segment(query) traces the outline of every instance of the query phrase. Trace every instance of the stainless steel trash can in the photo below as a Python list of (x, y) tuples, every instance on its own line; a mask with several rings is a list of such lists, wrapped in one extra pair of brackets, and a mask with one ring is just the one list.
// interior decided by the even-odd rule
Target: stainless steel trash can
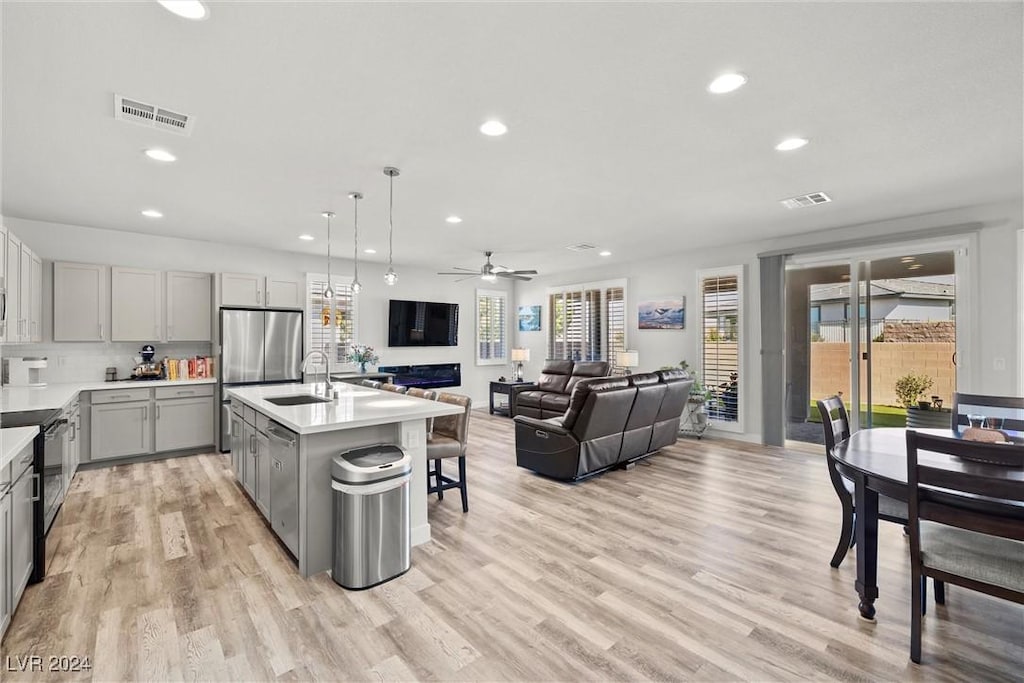
[(338, 584), (349, 589), (363, 589), (379, 584), (404, 573), (410, 566), (410, 534), (409, 489), (412, 463), (410, 455), (397, 446), (386, 443), (347, 451), (332, 458), (333, 519), (334, 525), (333, 565), (332, 578)]

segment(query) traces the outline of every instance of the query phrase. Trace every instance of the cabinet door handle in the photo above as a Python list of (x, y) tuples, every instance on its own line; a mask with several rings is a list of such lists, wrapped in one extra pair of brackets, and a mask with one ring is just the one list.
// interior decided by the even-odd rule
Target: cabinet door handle
[(149, 420), (148, 419), (148, 406), (143, 406), (143, 418), (142, 416), (143, 421)]
[(175, 393), (178, 395), (192, 395), (196, 392), (193, 390), (180, 390)]
[(98, 327), (99, 339), (102, 340), (104, 335), (103, 334), (103, 324), (99, 322)]
[(250, 436), (250, 443), (249, 445), (250, 453), (256, 454), (256, 438), (254, 434)]
[(124, 394), (126, 395), (111, 395), (110, 398), (111, 400), (126, 399), (130, 399), (132, 395), (128, 394)]
[(0, 292), (0, 321), (6, 322), (7, 308), (7, 294), (5, 289), (3, 292)]
[(33, 495), (31, 499), (32, 502), (36, 502), (40, 500), (40, 485), (39, 487), (40, 479), (40, 474), (32, 474), (33, 484)]
[(158, 403), (155, 408), (156, 419), (160, 420), (160, 406)]
[(262, 292), (258, 289), (257, 288), (256, 294), (257, 304), (261, 303)]
[(169, 324), (167, 326), (167, 335), (168, 341), (172, 340), (173, 339), (173, 335), (172, 331), (173, 329), (173, 325)]
[(71, 430), (70, 441), (73, 442), (76, 440), (77, 434), (77, 426), (75, 422), (71, 422)]

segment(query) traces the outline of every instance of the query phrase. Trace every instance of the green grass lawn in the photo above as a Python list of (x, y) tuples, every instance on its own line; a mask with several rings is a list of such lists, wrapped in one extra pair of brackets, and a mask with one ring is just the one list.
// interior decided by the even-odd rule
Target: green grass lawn
[[(906, 412), (904, 408), (881, 405), (872, 405), (873, 419), (871, 424), (875, 427), (906, 427)], [(821, 422), (816, 403), (811, 402), (808, 421), (816, 423)]]

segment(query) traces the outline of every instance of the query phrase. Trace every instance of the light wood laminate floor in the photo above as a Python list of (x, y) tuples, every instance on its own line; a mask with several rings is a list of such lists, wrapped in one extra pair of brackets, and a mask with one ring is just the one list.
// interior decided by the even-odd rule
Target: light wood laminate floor
[[(512, 421), (473, 412), (468, 464), (470, 513), (463, 515), (456, 491), (428, 504), (434, 539), (413, 551), (413, 569), (399, 579), (365, 592), (345, 592), (325, 574), (304, 581), (234, 481), (225, 456), (211, 454), (79, 473), (50, 536), (50, 568), (45, 582), (29, 588), (2, 645), (3, 679), (187, 680), (501, 680), (690, 679), (699, 680), (1021, 680), (1024, 663), (1024, 608), (950, 586), (945, 607), (930, 602), (924, 628), (924, 665), (909, 663), (909, 571), (905, 538), (897, 525), (881, 524), (878, 623), (859, 621), (853, 587), (855, 550), (837, 571), (828, 565), (839, 528), (839, 508), (820, 455), (720, 440), (683, 440), (630, 471), (616, 471), (573, 486), (548, 480), (515, 467)], [(91, 673), (39, 675), (7, 671), (20, 656), (90, 656)]]

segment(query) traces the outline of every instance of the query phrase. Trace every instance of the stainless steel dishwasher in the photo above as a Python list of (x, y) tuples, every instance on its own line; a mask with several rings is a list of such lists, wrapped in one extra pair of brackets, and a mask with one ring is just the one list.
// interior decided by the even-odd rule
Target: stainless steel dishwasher
[(270, 494), (271, 527), (294, 556), (298, 555), (298, 435), (277, 423), (271, 421), (267, 430), (270, 443)]

